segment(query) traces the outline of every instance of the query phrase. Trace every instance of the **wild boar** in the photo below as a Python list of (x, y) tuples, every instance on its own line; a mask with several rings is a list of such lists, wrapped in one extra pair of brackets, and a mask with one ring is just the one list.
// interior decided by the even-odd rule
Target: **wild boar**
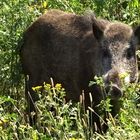
[[(29, 79), (26, 85), (26, 97), (28, 101), (29, 105), (29, 112), (35, 111), (34, 102), (38, 100), (38, 95), (31, 88), (43, 84), (43, 82), (50, 82), (50, 78), (52, 77), (55, 83), (61, 83), (66, 91), (66, 99), (67, 101), (71, 100), (77, 103), (83, 90), (85, 94), (85, 106), (87, 110), (90, 105), (89, 91), (91, 93), (93, 100), (93, 108), (98, 115), (98, 111), (97, 105), (103, 100), (106, 95), (102, 94), (100, 87), (97, 85), (93, 85), (89, 88), (89, 81), (93, 80), (94, 76), (98, 76), (103, 77), (104, 82), (106, 91), (110, 91), (110, 95), (112, 107), (112, 113), (113, 118), (118, 112), (118, 101), (122, 94), (121, 85), (121, 81), (119, 75), (126, 73), (128, 73), (128, 75), (125, 79), (126, 82), (133, 82), (137, 81), (138, 75), (138, 69), (136, 55), (136, 51), (140, 42), (140, 26), (134, 30), (129, 26), (123, 23), (117, 22), (112, 22), (105, 20), (101, 19), (97, 19), (93, 14), (82, 15), (78, 15), (70, 13), (66, 13), (62, 11), (58, 10), (50, 10), (45, 14), (40, 17), (25, 31), (23, 39), (24, 41), (23, 45), (21, 49), (21, 59), (25, 76), (28, 75)], [(93, 120), (92, 124), (96, 123), (97, 127), (97, 131), (106, 131), (107, 126), (101, 126), (99, 116), (93, 113)], [(111, 91), (110, 88), (110, 82), (111, 84)]]

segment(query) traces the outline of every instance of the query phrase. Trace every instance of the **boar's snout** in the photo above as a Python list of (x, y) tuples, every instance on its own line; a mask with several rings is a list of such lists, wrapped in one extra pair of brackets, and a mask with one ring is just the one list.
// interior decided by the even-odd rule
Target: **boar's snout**
[(123, 94), (121, 89), (116, 85), (111, 85), (109, 86), (108, 86), (105, 88), (106, 92), (111, 98), (112, 100), (116, 100), (120, 98), (120, 96), (121, 98)]
[(119, 87), (121, 82), (120, 81), (119, 75), (117, 70), (111, 69), (113, 70), (111, 70), (104, 76), (104, 80), (106, 85), (112, 83), (118, 85)]
[(118, 71), (114, 69), (110, 70), (104, 77), (105, 87), (106, 93), (112, 98), (110, 99), (116, 100), (120, 98), (123, 94), (121, 88), (120, 89), (121, 85), (121, 81), (119, 77)]

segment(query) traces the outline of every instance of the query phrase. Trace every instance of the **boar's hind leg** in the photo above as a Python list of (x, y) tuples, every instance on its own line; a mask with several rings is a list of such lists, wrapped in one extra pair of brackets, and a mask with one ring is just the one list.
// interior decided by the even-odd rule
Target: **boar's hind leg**
[(28, 120), (31, 126), (35, 125), (37, 117), (37, 112), (35, 104), (36, 101), (39, 100), (39, 97), (37, 93), (33, 91), (32, 86), (33, 88), (36, 84), (37, 87), (36, 82), (32, 81), (34, 80), (28, 76), (26, 76), (25, 79), (25, 95), (28, 107), (27, 105), (27, 108)]

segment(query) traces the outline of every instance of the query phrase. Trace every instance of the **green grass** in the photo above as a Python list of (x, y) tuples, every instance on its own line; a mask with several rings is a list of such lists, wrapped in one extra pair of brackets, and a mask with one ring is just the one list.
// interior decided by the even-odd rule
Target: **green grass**
[[(16, 105), (19, 100), (15, 100), (9, 97), (2, 96), (0, 99), (0, 112), (1, 110), (0, 119), (0, 139), (4, 140), (11, 139), (9, 140), (16, 139), (31, 139), (35, 140), (44, 139), (49, 140), (53, 139), (59, 140), (80, 139), (84, 140), (89, 139), (95, 139), (124, 140), (138, 140), (140, 137), (140, 102), (137, 103), (139, 97), (138, 95), (140, 87), (140, 83), (136, 84), (130, 84), (123, 87), (124, 92), (124, 96), (120, 99), (122, 103), (121, 107), (120, 112), (116, 118), (109, 117), (108, 122), (109, 128), (106, 134), (102, 135), (93, 132), (89, 124), (89, 111), (84, 110), (84, 112), (82, 108), (83, 106), (82, 101), (73, 105), (71, 101), (66, 104), (64, 97), (66, 93), (65, 92), (64, 88), (61, 87), (61, 84), (57, 84), (53, 86), (49, 84), (44, 84), (44, 90), (41, 94), (40, 90), (40, 86), (33, 88), (40, 96), (40, 100), (35, 103), (37, 110), (38, 117), (36, 126), (32, 127), (28, 123), (28, 117), (25, 112), (25, 105), (27, 105), (24, 99), (20, 99), (20, 106)], [(109, 109), (109, 102), (106, 102)], [(31, 114), (34, 115), (34, 113)], [(53, 112), (52, 110), (53, 107)]]

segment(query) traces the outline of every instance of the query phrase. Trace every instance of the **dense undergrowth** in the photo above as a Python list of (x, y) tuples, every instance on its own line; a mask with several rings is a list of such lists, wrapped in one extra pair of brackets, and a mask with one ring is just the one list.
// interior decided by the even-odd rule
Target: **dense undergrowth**
[[(113, 20), (118, 20), (131, 25), (135, 27), (140, 23), (140, 4), (139, 0), (93, 0), (46, 0), (2, 0), (0, 3), (0, 69), (0, 139), (5, 140), (10, 140), (15, 139), (19, 140), (26, 139), (40, 140), (41, 139), (46, 140), (50, 140), (54, 139), (58, 140), (69, 139), (67, 140), (83, 139), (94, 139), (123, 140), (127, 139), (132, 140), (136, 140), (140, 139), (140, 101), (139, 97), (140, 91), (140, 83), (126, 85), (125, 84), (123, 88), (124, 92), (124, 96), (121, 100), (122, 104), (120, 112), (117, 119), (110, 116), (108, 124), (110, 128), (106, 134), (102, 135), (96, 133), (92, 133), (92, 129), (89, 127), (88, 112), (84, 111), (83, 115), (81, 117), (81, 103), (73, 104), (70, 102), (66, 104), (63, 97), (66, 93), (60, 84), (53, 85), (45, 84), (45, 89), (42, 95), (39, 91), (39, 87), (35, 87), (35, 90), (39, 93), (41, 99), (36, 104), (38, 111), (38, 121), (36, 127), (31, 127), (28, 123), (28, 118), (25, 111), (27, 105), (24, 96), (24, 79), (22, 72), (19, 56), (20, 46), (22, 43), (22, 34), (27, 27), (39, 16), (45, 12), (49, 9), (53, 8), (76, 13), (81, 14), (86, 10), (92, 9), (96, 14), (96, 16), (102, 17), (106, 19)], [(55, 115), (51, 110), (52, 107), (55, 108)], [(107, 107), (110, 107), (108, 102)]]
[[(1, 110), (0, 119), (0, 139), (4, 140), (21, 139), (29, 139), (38, 140), (42, 139), (49, 140), (61, 140), (65, 139), (68, 140), (72, 139), (73, 140), (77, 139), (80, 140), (97, 139), (106, 140), (104, 139), (113, 140), (123, 140), (127, 139), (134, 140), (138, 140), (140, 137), (140, 103), (138, 102), (139, 98), (138, 93), (139, 93), (140, 85), (136, 84), (123, 85), (124, 97), (120, 98), (121, 106), (119, 115), (115, 119), (110, 115), (108, 121), (109, 129), (107, 133), (103, 135), (97, 133), (93, 133), (93, 131), (89, 124), (89, 111), (93, 111), (95, 111), (91, 109), (88, 111), (82, 109), (84, 106), (83, 101), (73, 105), (71, 101), (66, 104), (64, 97), (66, 93), (65, 92), (64, 88), (62, 88), (61, 84), (52, 85), (44, 83), (44, 90), (42, 93), (40, 90), (43, 86), (33, 87), (34, 91), (38, 93), (40, 97), (40, 99), (36, 104), (37, 111), (38, 117), (36, 126), (32, 127), (26, 122), (29, 122), (28, 117), (25, 112), (25, 102), (24, 98), (17, 100), (12, 99), (10, 96), (6, 97), (7, 96), (1, 96), (0, 101), (0, 112)], [(111, 107), (109, 103), (107, 99), (103, 106), (109, 111)], [(19, 102), (20, 106), (16, 106), (17, 102)], [(31, 114), (34, 116), (34, 113)], [(103, 119), (101, 116), (101, 120)]]

